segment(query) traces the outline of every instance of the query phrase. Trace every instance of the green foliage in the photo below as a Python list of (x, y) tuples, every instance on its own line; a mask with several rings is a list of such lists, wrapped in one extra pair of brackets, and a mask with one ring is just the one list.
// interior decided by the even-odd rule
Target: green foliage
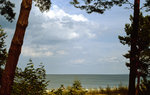
[(48, 11), (50, 9), (51, 5), (51, 1), (49, 0), (32, 0), (36, 2), (35, 5), (35, 6), (39, 7), (39, 8), (41, 12)]
[(77, 80), (76, 79), (71, 87), (69, 85), (66, 90), (62, 84), (61, 87), (59, 89), (55, 90), (53, 90), (49, 93), (47, 94), (52, 95), (85, 95), (87, 91), (86, 90), (82, 88), (80, 81)]
[[(141, 65), (136, 66), (139, 68), (137, 68), (140, 73), (142, 74), (143, 78), (149, 74), (148, 70), (150, 63), (150, 26), (149, 28), (150, 24), (150, 16), (146, 16), (144, 17), (141, 12), (139, 19), (139, 25), (138, 38), (137, 45), (138, 49), (137, 50), (139, 58), (139, 64)], [(133, 18), (131, 15), (130, 18), (131, 24), (126, 24), (125, 26), (125, 30), (126, 36), (119, 36), (119, 38), (120, 42), (124, 45), (128, 45), (130, 48), (131, 44), (131, 33), (133, 29)], [(130, 58), (130, 50), (128, 53), (123, 56), (128, 59)], [(130, 65), (131, 64), (127, 63), (127, 66), (130, 67)]]
[(150, 80), (146, 80), (145, 82), (144, 80), (140, 86), (140, 90), (139, 95), (150, 95)]
[(124, 3), (128, 2), (128, 0), (73, 0), (73, 1), (69, 3), (73, 4), (76, 8), (80, 8), (82, 10), (86, 10), (87, 13), (91, 13), (94, 12), (98, 13), (103, 14), (105, 10), (106, 12), (106, 10), (111, 8), (115, 5), (120, 6), (122, 6), (122, 4), (126, 4)]
[(150, 0), (145, 0), (146, 2), (145, 4), (144, 2), (144, 6), (146, 7), (146, 12), (150, 11)]
[[(150, 26), (149, 28), (150, 24), (150, 16), (146, 16), (144, 17), (141, 12), (141, 14), (139, 16), (139, 26), (138, 35), (138, 39), (136, 43), (137, 51), (136, 50), (137, 54), (137, 55), (139, 58), (138, 65), (136, 66), (137, 70), (140, 74), (141, 77), (142, 75), (143, 81), (141, 85), (140, 84), (141, 92), (141, 95), (150, 95), (150, 94), (146, 94), (146, 93), (149, 93), (150, 91), (150, 86), (147, 84), (150, 84), (149, 80), (148, 82), (147, 79), (147, 78), (150, 74), (149, 70), (150, 66)], [(126, 36), (119, 36), (119, 38), (120, 42), (124, 45), (129, 45), (127, 46), (131, 47), (131, 33), (133, 29), (133, 18), (131, 15), (130, 18), (131, 24), (126, 24), (125, 27)], [(130, 51), (128, 51), (128, 53), (123, 56), (128, 59), (130, 58)], [(130, 63), (126, 63), (127, 66), (130, 67)], [(145, 94), (142, 94), (143, 93), (145, 93)]]
[[(133, 9), (134, 5), (134, 4), (131, 3), (130, 0), (72, 0), (72, 2), (69, 2), (77, 8), (80, 8), (82, 10), (86, 10), (87, 13), (92, 13), (94, 12), (102, 14), (107, 10), (110, 9), (115, 5), (120, 7), (121, 6), (124, 4), (128, 4), (130, 7), (131, 8)], [(144, 6), (140, 7), (142, 8), (146, 8), (145, 12), (146, 10), (147, 12), (150, 11), (150, 0), (145, 0)]]
[(109, 95), (111, 94), (111, 87), (110, 89), (109, 85), (107, 85), (106, 90), (106, 94)]
[(72, 86), (69, 90), (68, 95), (85, 95), (86, 91), (83, 90), (81, 83), (79, 80), (75, 80)]
[(118, 84), (120, 85), (116, 88), (117, 87), (112, 88), (108, 86), (105, 88), (101, 88), (101, 87), (98, 89), (91, 89), (85, 90), (83, 87), (82, 89), (81, 82), (77, 80), (71, 85), (73, 86), (69, 86), (66, 88), (65, 89), (63, 85), (61, 85), (61, 87), (55, 90), (56, 89), (54, 89), (47, 93), (49, 95), (129, 95), (127, 94), (128, 92), (128, 87), (126, 87), (121, 84)]
[(61, 87), (53, 93), (57, 94), (55, 95), (63, 95), (64, 86), (62, 84)]
[(13, 12), (13, 8), (16, 6), (8, 0), (0, 0), (0, 14), (4, 16), (8, 21), (12, 22), (12, 21), (15, 17), (15, 13)]
[(122, 86), (122, 84), (118, 84), (120, 85), (117, 87), (112, 87), (114, 88), (109, 87), (109, 86), (108, 84), (106, 88), (101, 88), (101, 87), (98, 89), (89, 89), (87, 93), (85, 94), (88, 95), (128, 95), (128, 87)]
[(73, 84), (72, 88), (76, 90), (81, 90), (82, 88), (81, 82), (79, 80), (75, 80)]
[[(0, 80), (1, 80), (3, 69), (6, 62), (7, 55), (6, 44), (5, 46), (5, 41), (4, 41), (6, 37), (7, 37), (5, 32), (4, 31), (0, 25)], [(1, 81), (0, 84), (1, 86)]]
[(16, 74), (13, 86), (12, 95), (42, 95), (46, 93), (46, 86), (48, 85), (48, 81), (45, 80), (46, 78), (45, 70), (43, 65), (42, 64), (38, 66), (40, 67), (35, 69), (32, 60), (29, 60), (29, 63), (28, 63), (26, 68), (25, 68), (23, 72), (21, 68), (19, 68), (16, 70)]

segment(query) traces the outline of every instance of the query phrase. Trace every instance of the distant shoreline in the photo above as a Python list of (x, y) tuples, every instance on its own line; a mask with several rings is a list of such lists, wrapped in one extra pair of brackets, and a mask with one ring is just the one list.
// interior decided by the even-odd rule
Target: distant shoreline
[(51, 82), (48, 83), (48, 88), (58, 88), (61, 86), (59, 85), (64, 85), (65, 87), (69, 86), (73, 85), (72, 84), (75, 80), (79, 80), (84, 88), (92, 88), (107, 87), (108, 84), (111, 87), (118, 86), (118, 84), (120, 84), (124, 86), (127, 86), (128, 84), (129, 79), (129, 75), (127, 74), (119, 74), (111, 75), (113, 74), (108, 75), (107, 73), (107, 75), (103, 74), (47, 74), (46, 76), (46, 80)]

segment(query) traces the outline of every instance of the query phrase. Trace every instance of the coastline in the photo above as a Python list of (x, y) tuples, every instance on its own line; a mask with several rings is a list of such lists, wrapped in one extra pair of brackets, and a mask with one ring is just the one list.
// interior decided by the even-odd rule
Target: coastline
[(83, 88), (88, 89), (95, 88), (93, 89), (97, 88), (95, 89), (101, 88), (99, 87), (106, 88), (108, 86), (112, 87), (110, 88), (116, 87), (120, 86), (118, 85), (128, 86), (128, 79), (129, 79), (127, 74), (108, 75), (107, 73), (107, 75), (103, 74), (49, 74), (46, 76), (46, 80), (49, 81), (47, 88), (50, 89), (56, 89), (60, 87), (62, 85), (64, 85), (65, 88), (69, 87), (67, 86), (72, 86), (72, 84), (75, 80), (79, 80), (81, 83)]

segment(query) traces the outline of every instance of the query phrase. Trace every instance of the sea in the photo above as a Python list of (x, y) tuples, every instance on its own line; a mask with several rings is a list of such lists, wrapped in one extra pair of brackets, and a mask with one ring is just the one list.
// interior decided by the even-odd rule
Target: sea
[(62, 86), (60, 85), (64, 85), (64, 87), (72, 86), (73, 82), (77, 80), (81, 82), (82, 87), (86, 89), (97, 89), (101, 87), (101, 88), (105, 88), (109, 86), (110, 87), (126, 86), (128, 86), (129, 79), (129, 75), (125, 74), (117, 75), (108, 75), (108, 74), (106, 75), (102, 74), (104, 75), (98, 74), (59, 74), (61, 75), (57, 74), (56, 75), (54, 74), (47, 74), (46, 76), (46, 80), (50, 81), (49, 82), (47, 88), (47, 89), (51, 90), (52, 89), (56, 89), (60, 87)]

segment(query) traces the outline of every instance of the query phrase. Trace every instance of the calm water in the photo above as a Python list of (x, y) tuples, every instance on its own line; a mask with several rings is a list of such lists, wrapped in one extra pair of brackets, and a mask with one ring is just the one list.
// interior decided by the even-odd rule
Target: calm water
[(128, 82), (129, 76), (127, 75), (55, 75), (47, 74), (47, 80), (49, 80), (50, 81), (48, 87), (48, 89), (59, 88), (62, 83), (65, 87), (70, 86), (73, 84), (74, 80), (80, 80), (81, 83), (84, 88), (92, 88), (107, 87), (108, 84), (111, 87), (117, 86), (116, 87), (120, 84), (125, 85), (123, 86), (128, 86)]

